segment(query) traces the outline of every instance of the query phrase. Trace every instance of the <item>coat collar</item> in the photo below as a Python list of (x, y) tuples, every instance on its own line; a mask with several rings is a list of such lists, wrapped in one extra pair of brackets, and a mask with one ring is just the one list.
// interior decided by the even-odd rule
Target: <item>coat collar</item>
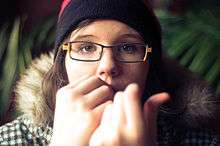
[[(174, 62), (166, 58), (163, 58), (163, 63), (162, 68), (160, 74), (161, 80), (166, 87), (168, 92), (172, 93), (172, 100), (170, 108), (170, 112), (162, 112), (163, 115), (174, 118), (179, 124), (186, 125), (192, 127), (197, 127), (202, 125), (207, 124), (212, 120), (215, 114), (215, 110), (217, 109), (216, 98), (212, 92), (207, 84), (199, 78), (185, 69), (181, 67)], [(38, 58), (32, 61), (31, 65), (21, 77), (16, 86), (17, 104), (18, 110), (29, 117), (35, 124), (44, 124), (52, 123), (53, 119), (53, 113), (48, 106), (44, 97), (43, 96), (41, 87), (44, 74), (50, 69), (53, 63), (53, 54), (51, 53), (49, 54), (43, 54)], [(177, 111), (182, 110), (178, 115), (173, 115), (173, 111)]]

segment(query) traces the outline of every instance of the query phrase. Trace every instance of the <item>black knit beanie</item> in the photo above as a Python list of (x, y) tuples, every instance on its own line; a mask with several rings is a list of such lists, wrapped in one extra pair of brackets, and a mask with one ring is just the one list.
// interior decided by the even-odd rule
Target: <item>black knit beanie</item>
[(152, 8), (141, 0), (66, 0), (65, 3), (66, 4), (61, 10), (57, 25), (56, 37), (55, 44), (55, 58), (59, 47), (64, 39), (76, 28), (78, 24), (84, 20), (89, 19), (110, 19), (119, 21), (129, 26), (137, 31), (143, 38), (146, 44), (152, 47), (152, 60), (154, 64), (160, 62), (161, 54), (161, 32), (159, 23), (153, 12)]

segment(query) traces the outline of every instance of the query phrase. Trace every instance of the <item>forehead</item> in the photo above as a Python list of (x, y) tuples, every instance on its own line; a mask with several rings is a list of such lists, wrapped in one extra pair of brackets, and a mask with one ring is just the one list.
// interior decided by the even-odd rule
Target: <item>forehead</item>
[(75, 30), (71, 32), (70, 36), (70, 40), (72, 41), (76, 39), (77, 37), (82, 36), (88, 36), (98, 39), (103, 39), (108, 40), (117, 39), (123, 37), (132, 37), (137, 39), (142, 40), (142, 38), (138, 32), (132, 28), (125, 24), (121, 22), (114, 20), (96, 20), (81, 28)]

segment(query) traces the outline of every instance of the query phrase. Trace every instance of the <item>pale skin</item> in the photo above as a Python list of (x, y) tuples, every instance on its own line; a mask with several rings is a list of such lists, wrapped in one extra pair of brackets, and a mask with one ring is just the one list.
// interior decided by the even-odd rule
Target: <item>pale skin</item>
[[(85, 62), (73, 60), (66, 54), (65, 64), (69, 82), (67, 86), (62, 87), (57, 93), (56, 98), (56, 102), (54, 124), (54, 128), (51, 145), (76, 146), (133, 146), (152, 146), (155, 144), (156, 136), (156, 120), (158, 107), (169, 99), (169, 95), (166, 93), (159, 93), (152, 96), (146, 101), (143, 107), (141, 105), (141, 96), (145, 89), (145, 82), (147, 77), (149, 66), (147, 61), (140, 63), (121, 63), (114, 60), (112, 49), (104, 49), (104, 50), (101, 60), (96, 62)], [(112, 20), (98, 20), (81, 29), (72, 32), (69, 41), (74, 41), (78, 40), (83, 41), (89, 41), (106, 45), (112, 45), (123, 42), (134, 43), (144, 43), (141, 36), (133, 29), (126, 25), (120, 22)]]

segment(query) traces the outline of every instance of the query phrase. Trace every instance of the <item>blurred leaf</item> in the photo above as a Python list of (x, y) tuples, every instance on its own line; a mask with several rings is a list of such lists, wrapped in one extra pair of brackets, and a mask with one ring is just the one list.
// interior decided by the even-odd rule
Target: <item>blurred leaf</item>
[(23, 41), (22, 49), (23, 47), (23, 56), (24, 60), (25, 68), (27, 68), (29, 64), (30, 64), (32, 60), (31, 49), (33, 47), (33, 43), (30, 37), (26, 37), (25, 39), (24, 37), (22, 43)]
[(220, 64), (219, 59), (220, 49), (220, 25), (219, 14), (215, 13), (217, 11), (206, 9), (199, 11), (188, 11), (188, 12), (178, 16), (178, 15), (175, 16), (166, 11), (161, 12), (161, 10), (157, 13), (160, 19), (162, 25), (163, 31), (163, 43), (164, 49), (171, 58), (174, 58), (179, 60), (181, 64), (187, 67), (192, 71), (196, 72), (202, 75), (209, 83), (213, 85), (217, 92), (219, 93), (219, 81), (220, 71), (219, 73)]
[(18, 54), (18, 71), (19, 73), (23, 73), (24, 72), (26, 68), (25, 63), (24, 56), (22, 51), (19, 51)]
[(213, 58), (210, 57), (211, 51), (211, 44), (206, 40), (202, 40), (200, 43), (200, 47), (199, 45), (198, 50), (193, 59), (192, 62), (189, 67), (190, 70), (195, 72), (200, 73), (202, 74), (207, 67), (208, 67), (209, 63)]
[(55, 23), (56, 25), (55, 19), (54, 17), (50, 17), (41, 23), (37, 25), (33, 29), (31, 34), (30, 35), (31, 41), (32, 39), (33, 45), (32, 52), (36, 53), (37, 54), (43, 49), (47, 48), (48, 46), (52, 46), (53, 43), (55, 38)]
[(177, 31), (180, 33), (176, 34), (175, 39), (167, 50), (167, 52), (171, 57), (176, 58), (177, 58), (189, 48), (192, 43), (194, 43), (194, 38), (195, 38), (197, 34), (193, 31), (190, 30), (186, 32), (181, 30), (179, 30)]
[(200, 45), (202, 38), (199, 38), (199, 39), (195, 41), (195, 44), (188, 48), (186, 52), (182, 57), (180, 60), (180, 63), (185, 66), (189, 66), (189, 65), (193, 59), (198, 50), (198, 46)]
[(207, 73), (205, 77), (207, 81), (211, 82), (212, 83), (216, 81), (217, 81), (217, 80), (220, 76), (220, 57), (218, 57), (218, 59), (217, 57), (215, 61)]
[(0, 64), (3, 66), (0, 71), (0, 124), (3, 124), (3, 119), (13, 118), (10, 116), (16, 116), (19, 112), (11, 113), (7, 116), (8, 112), (11, 101), (10, 99), (13, 94), (13, 86), (21, 73), (23, 73), (27, 67), (28, 67), (32, 60), (32, 56), (36, 57), (42, 52), (50, 51), (50, 47), (53, 47), (53, 43), (55, 38), (55, 31), (56, 17), (54, 17), (55, 12), (53, 12), (53, 16), (45, 17), (43, 21), (33, 26), (32, 31), (26, 32), (23, 29), (25, 22), (27, 19), (27, 14), (17, 18), (13, 24), (12, 28), (8, 27), (12, 25), (9, 23), (5, 24), (0, 30)]
[(54, 24), (53, 20), (49, 20), (51, 21), (45, 21), (47, 22), (43, 25), (42, 26), (40, 29), (40, 33), (39, 31), (37, 39), (36, 41), (36, 44), (42, 44), (46, 39), (47, 41), (47, 35), (51, 28)]
[(8, 24), (5, 24), (5, 26), (4, 24), (0, 30), (0, 43), (1, 41), (0, 46), (0, 62), (2, 59), (2, 57), (5, 51), (7, 44), (7, 39), (6, 35), (7, 35)]
[(4, 114), (8, 108), (11, 90), (15, 78), (17, 65), (18, 55), (19, 34), (20, 32), (20, 19), (16, 19), (10, 35), (9, 42), (6, 52), (6, 56), (3, 64), (3, 68), (0, 80), (3, 85), (3, 90), (1, 87), (0, 97), (0, 101), (1, 105), (0, 110), (0, 117), (1, 119), (4, 115)]

